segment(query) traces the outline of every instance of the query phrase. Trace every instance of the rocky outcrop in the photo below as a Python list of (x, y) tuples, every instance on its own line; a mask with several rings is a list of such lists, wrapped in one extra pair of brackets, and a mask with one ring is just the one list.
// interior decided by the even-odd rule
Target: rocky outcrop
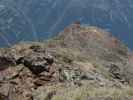
[[(101, 29), (94, 27), (81, 26), (79, 22), (68, 27), (61, 33), (56, 37), (52, 39), (45, 41), (45, 43), (21, 43), (10, 48), (1, 49), (0, 52), (0, 99), (5, 100), (52, 100), (54, 95), (60, 94), (60, 89), (59, 91), (53, 90), (46, 93), (45, 92), (50, 89), (46, 89), (47, 86), (56, 87), (57, 84), (61, 84), (64, 88), (71, 87), (82, 87), (86, 83), (98, 88), (101, 87), (109, 87), (122, 88), (128, 85), (128, 86), (132, 85), (132, 76), (133, 78), (132, 69), (132, 60), (129, 54), (129, 49), (118, 40), (112, 36), (107, 32), (106, 32)], [(39, 91), (45, 89), (45, 91)], [(46, 96), (41, 96), (44, 95)]]
[[(11, 49), (13, 50), (9, 51), (11, 55), (3, 56), (0, 57), (1, 64), (2, 65), (0, 66), (5, 68), (1, 68), (0, 73), (0, 89), (1, 97), (8, 97), (9, 100), (32, 100), (32, 94), (31, 96), (32, 90), (40, 86), (45, 85), (51, 82), (55, 82), (57, 81), (56, 76), (56, 72), (54, 64), (54, 58), (48, 54), (47, 54), (43, 51), (42, 51), (35, 45), (34, 44), (34, 49), (32, 45), (30, 46), (32, 47), (27, 48), (26, 51), (22, 52), (21, 53), (17, 58), (16, 55), (18, 55), (11, 51), (13, 51), (16, 49)], [(14, 51), (19, 53), (21, 51)], [(30, 52), (25, 54), (24, 52)], [(5, 67), (6, 65), (8, 67)], [(17, 59), (14, 58), (16, 57)], [(38, 47), (40, 47), (39, 45)], [(21, 98), (23, 99), (20, 99)]]

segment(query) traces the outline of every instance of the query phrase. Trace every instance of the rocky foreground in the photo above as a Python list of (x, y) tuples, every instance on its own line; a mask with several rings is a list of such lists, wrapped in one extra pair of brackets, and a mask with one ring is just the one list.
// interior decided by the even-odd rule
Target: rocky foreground
[(133, 100), (133, 87), (132, 89), (133, 83), (133, 56), (130, 50), (122, 43), (117, 39), (107, 32), (101, 29), (94, 27), (83, 26), (78, 23), (69, 26), (62, 32), (57, 36), (42, 43), (21, 43), (9, 48), (1, 48), (0, 51), (0, 100)]

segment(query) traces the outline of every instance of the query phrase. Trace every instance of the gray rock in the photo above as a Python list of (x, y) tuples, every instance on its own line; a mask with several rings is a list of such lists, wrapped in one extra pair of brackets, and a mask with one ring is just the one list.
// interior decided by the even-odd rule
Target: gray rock
[(0, 56), (0, 70), (2, 70), (8, 68), (10, 66), (11, 66), (15, 65), (15, 61), (12, 56), (9, 56), (5, 54), (5, 55)]
[(49, 71), (49, 67), (51, 67), (50, 64), (51, 66), (54, 62), (53, 58), (47, 58), (43, 55), (38, 54), (40, 55), (34, 53), (28, 56), (23, 57), (22, 62), (20, 63), (22, 63), (31, 70), (34, 74), (38, 74), (44, 71), (48, 71), (47, 72)]

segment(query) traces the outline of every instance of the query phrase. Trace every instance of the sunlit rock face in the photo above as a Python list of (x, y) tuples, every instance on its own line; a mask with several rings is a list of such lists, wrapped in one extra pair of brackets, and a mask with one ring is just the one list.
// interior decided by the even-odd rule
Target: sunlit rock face
[(74, 22), (75, 21), (81, 21), (82, 24), (85, 24), (93, 26), (97, 26), (108, 30), (115, 34), (116, 36), (126, 42), (130, 47), (131, 48), (133, 48), (132, 43), (131, 45), (133, 34), (132, 36), (133, 26), (133, 16), (132, 18), (133, 12), (132, 14), (133, 6), (133, 1), (131, 0), (0, 0), (0, 46), (7, 46), (18, 43), (18, 42), (23, 41), (29, 41), (33, 40), (36, 41), (43, 40), (59, 32), (65, 28), (66, 26)]

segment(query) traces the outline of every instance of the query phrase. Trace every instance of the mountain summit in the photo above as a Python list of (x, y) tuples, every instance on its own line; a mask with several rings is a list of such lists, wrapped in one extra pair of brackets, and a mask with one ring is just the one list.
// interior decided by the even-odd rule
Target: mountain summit
[(0, 99), (5, 100), (89, 100), (87, 99), (96, 100), (106, 100), (116, 98), (124, 100), (123, 98), (128, 98), (126, 99), (133, 100), (132, 96), (133, 90), (132, 91), (133, 79), (133, 67), (132, 62), (133, 58), (130, 51), (121, 41), (117, 39), (108, 32), (107, 32), (102, 29), (96, 27), (81, 25), (80, 22), (77, 22), (67, 27), (61, 32), (56, 36), (52, 38), (41, 43), (37, 42), (27, 43), (21, 43), (9, 48), (1, 48), (0, 51)]

